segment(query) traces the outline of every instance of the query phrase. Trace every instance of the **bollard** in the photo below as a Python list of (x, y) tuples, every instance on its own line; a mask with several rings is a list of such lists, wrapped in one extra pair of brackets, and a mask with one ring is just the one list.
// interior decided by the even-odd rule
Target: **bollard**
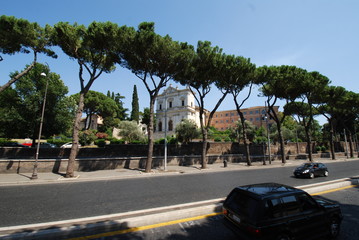
[(227, 162), (229, 161), (225, 160), (223, 161), (224, 167), (225, 169), (227, 166)]

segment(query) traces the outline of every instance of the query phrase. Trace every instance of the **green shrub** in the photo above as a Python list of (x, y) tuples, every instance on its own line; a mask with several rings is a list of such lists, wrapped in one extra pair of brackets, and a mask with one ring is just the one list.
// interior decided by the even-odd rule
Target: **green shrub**
[(95, 139), (95, 144), (99, 147), (105, 147), (106, 143), (106, 140), (104, 139), (97, 139), (96, 141)]
[(12, 142), (10, 139), (2, 138), (0, 138), (0, 146), (4, 146), (5, 143)]
[(82, 131), (79, 133), (79, 137), (81, 145), (83, 146), (92, 144), (97, 138), (96, 135), (96, 130), (84, 130), (86, 131)]
[(227, 142), (231, 142), (232, 141), (230, 137), (229, 138), (228, 136), (224, 138), (224, 141)]
[(142, 140), (133, 140), (133, 141), (128, 144), (146, 144), (146, 142)]
[(220, 137), (215, 137), (214, 140), (216, 142), (221, 142), (222, 140), (222, 138)]
[(121, 139), (118, 139), (114, 138), (110, 140), (110, 144), (125, 144), (125, 140)]

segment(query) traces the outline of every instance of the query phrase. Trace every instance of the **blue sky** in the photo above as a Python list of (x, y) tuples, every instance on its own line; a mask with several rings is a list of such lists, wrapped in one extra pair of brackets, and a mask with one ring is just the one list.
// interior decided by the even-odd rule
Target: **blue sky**
[[(359, 33), (358, 29), (359, 19), (359, 0), (192, 0), (85, 0), (63, 0), (59, 1), (39, 0), (1, 0), (0, 14), (26, 19), (32, 22), (37, 22), (42, 26), (48, 24), (52, 25), (62, 21), (87, 25), (93, 21), (110, 21), (118, 24), (136, 27), (143, 21), (155, 22), (156, 32), (161, 35), (169, 35), (175, 40), (189, 43), (196, 46), (198, 40), (207, 40), (220, 47), (226, 53), (250, 58), (252, 62), (258, 66), (267, 65), (294, 65), (310, 71), (317, 71), (331, 79), (331, 85), (342, 86), (351, 91), (358, 92), (359, 88)], [(133, 87), (136, 83), (139, 93), (141, 111), (149, 105), (148, 94), (143, 85), (132, 73), (118, 66), (116, 72), (109, 74), (103, 74), (93, 85), (91, 90), (102, 92), (106, 94), (108, 90), (125, 96), (125, 107), (131, 109), (131, 104)], [(59, 59), (53, 60), (43, 55), (39, 55), (38, 62), (48, 62), (52, 71), (60, 74), (63, 81), (69, 88), (69, 94), (77, 93), (80, 88), (78, 77), (78, 66), (76, 62), (71, 60), (58, 49), (55, 49), (59, 55)], [(20, 54), (12, 56), (2, 55), (4, 59), (0, 64), (0, 86), (7, 81), (10, 72), (23, 69), (25, 65), (31, 62), (32, 56)], [(247, 107), (263, 105), (265, 100), (257, 96), (259, 92), (255, 91), (245, 105)], [(219, 97), (214, 88), (213, 93), (207, 98), (205, 107), (210, 111)], [(219, 110), (235, 109), (231, 97), (226, 98)], [(174, 86), (182, 87), (174, 82)]]

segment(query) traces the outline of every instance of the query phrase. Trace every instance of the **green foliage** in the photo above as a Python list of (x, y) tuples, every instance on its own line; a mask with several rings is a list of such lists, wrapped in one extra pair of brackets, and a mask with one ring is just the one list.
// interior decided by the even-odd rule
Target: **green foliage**
[(62, 135), (59, 136), (47, 139), (47, 142), (50, 143), (54, 144), (59, 147), (64, 144), (72, 141), (72, 139)]
[[(14, 88), (8, 88), (0, 94), (0, 124), (0, 136), (15, 138), (23, 138), (27, 137), (36, 138), (39, 131), (39, 127), (41, 115), (42, 107), (44, 101), (46, 85), (48, 80), (48, 91), (47, 89), (42, 135), (47, 138), (53, 135), (66, 134), (71, 126), (74, 109), (74, 104), (69, 98), (65, 96), (68, 92), (68, 88), (66, 87), (58, 74), (50, 72), (47, 66), (41, 64), (37, 64), (30, 70), (28, 74), (22, 77), (21, 81), (17, 81)], [(41, 76), (41, 73), (45, 73), (47, 77)], [(16, 75), (16, 72), (11, 75)]]
[(79, 137), (81, 145), (85, 146), (86, 145), (91, 145), (97, 139), (96, 134), (96, 130), (84, 130), (79, 132)]
[(0, 18), (0, 53), (9, 54), (14, 54), (19, 52), (24, 53), (28, 53), (31, 51), (38, 53), (44, 53), (50, 56), (56, 57), (55, 53), (49, 49), (50, 43), (48, 32), (48, 27), (44, 29), (40, 27), (37, 23), (32, 23), (24, 19), (18, 19), (12, 16), (8, 16), (2, 15)]
[(139, 123), (139, 101), (137, 92), (137, 88), (136, 85), (134, 85), (132, 99), (132, 108), (130, 120), (135, 121), (138, 123)]
[(233, 140), (228, 136), (227, 135), (224, 139), (223, 138), (224, 142), (231, 142)]
[(110, 140), (110, 144), (125, 144), (125, 140), (124, 139), (120, 139), (112, 138)]
[(96, 139), (95, 141), (95, 145), (97, 145), (99, 147), (105, 147), (106, 143), (106, 140), (104, 139)]
[[(242, 125), (240, 121), (237, 121), (236, 123), (236, 127), (232, 129), (228, 130), (230, 131), (229, 135), (231, 138), (232, 139), (242, 139), (243, 133), (242, 129), (243, 129)], [(256, 129), (254, 125), (249, 121), (246, 120), (245, 123), (246, 131), (248, 140), (251, 141), (253, 141), (256, 135)]]
[(139, 125), (134, 121), (123, 121), (118, 125), (119, 131), (119, 136), (127, 142), (130, 143), (139, 142), (143, 142), (145, 141), (145, 137)]
[(215, 137), (214, 140), (216, 142), (222, 142), (222, 138), (220, 137)]
[(178, 141), (182, 143), (188, 143), (192, 140), (199, 137), (200, 135), (199, 131), (195, 122), (191, 120), (185, 119), (177, 125), (175, 129), (175, 131)]
[[(178, 139), (175, 137), (171, 136), (167, 136), (167, 144), (178, 144)], [(159, 138), (161, 139), (157, 139), (155, 142), (155, 144), (164, 144), (165, 142), (165, 138)]]
[[(127, 113), (128, 109), (123, 107), (123, 103), (122, 99), (126, 98), (118, 93), (115, 94), (113, 91), (112, 94), (108, 90), (107, 96), (115, 101), (115, 102), (117, 106), (117, 111), (115, 115), (115, 118), (121, 120), (125, 120), (127, 117)], [(116, 126), (118, 124), (117, 122)]]
[(11, 142), (11, 140), (7, 138), (0, 138), (0, 146), (4, 146), (5, 143)]
[[(146, 125), (149, 126), (150, 120), (150, 109), (148, 108), (144, 108), (144, 112), (142, 114), (142, 118), (141, 123)], [(154, 118), (154, 126), (156, 121)]]

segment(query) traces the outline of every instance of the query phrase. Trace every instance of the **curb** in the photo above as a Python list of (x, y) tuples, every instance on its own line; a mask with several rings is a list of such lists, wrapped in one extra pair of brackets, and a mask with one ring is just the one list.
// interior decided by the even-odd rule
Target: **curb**
[[(60, 221), (44, 223), (6, 227), (0, 228), (0, 239), (48, 239), (49, 237), (59, 239), (64, 239), (84, 235), (88, 236), (94, 234), (98, 231), (107, 232), (123, 230), (173, 221), (221, 212), (222, 210), (222, 203), (225, 198), (219, 198), (210, 200), (176, 205), (151, 209), (142, 210), (125, 213), (114, 214), (102, 216), (75, 219), (64, 221)], [(343, 187), (353, 185), (359, 185), (359, 177), (354, 177), (350, 178), (345, 178), (327, 182), (300, 186), (297, 187), (311, 194)]]

